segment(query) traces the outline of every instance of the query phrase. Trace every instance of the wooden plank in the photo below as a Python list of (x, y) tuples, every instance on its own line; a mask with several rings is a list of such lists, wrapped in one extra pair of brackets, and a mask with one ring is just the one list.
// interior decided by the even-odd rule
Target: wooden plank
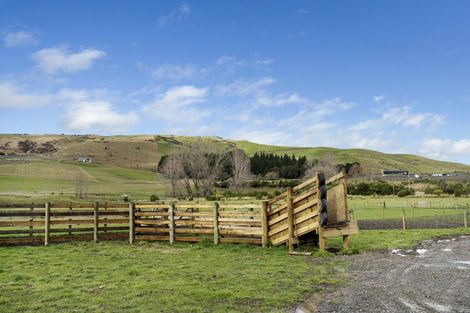
[(44, 238), (42, 237), (24, 237), (22, 238), (0, 238), (0, 245), (12, 245), (31, 244), (40, 244), (44, 243)]
[(234, 238), (228, 237), (224, 237), (220, 238), (220, 240), (221, 243), (237, 243), (256, 244), (261, 245), (262, 243), (262, 239), (258, 238), (242, 238), (238, 237)]
[(220, 232), (221, 235), (237, 235), (246, 236), (253, 235), (260, 236), (261, 239), (262, 234), (262, 230), (260, 229), (255, 229), (237, 230), (231, 230), (221, 229)]
[(214, 217), (213, 226), (214, 240), (214, 244), (218, 245), (219, 243), (219, 205), (216, 201), (214, 204)]
[(219, 207), (221, 209), (261, 209), (261, 205), (257, 204), (220, 204)]
[(187, 212), (175, 211), (175, 216), (180, 217), (212, 217), (213, 215), (213, 213), (209, 212)]
[(317, 184), (317, 177), (312, 177), (314, 178), (309, 179), (306, 181), (297, 186), (293, 187), (293, 192), (296, 192), (302, 189), (311, 184)]
[(22, 221), (0, 221), (0, 227), (7, 227), (26, 226), (44, 226), (44, 221), (35, 221), (26, 220)]
[(224, 225), (222, 226), (229, 225), (240, 225), (255, 226), (262, 227), (262, 221), (256, 220), (223, 220), (219, 219), (219, 225)]
[(169, 221), (167, 220), (162, 220), (144, 219), (137, 219), (136, 221), (135, 219), (135, 224), (146, 225), (169, 225)]
[[(50, 233), (67, 233), (72, 234), (70, 233), (85, 232), (93, 232), (93, 228), (91, 227), (82, 227), (80, 228), (52, 228), (50, 229)], [(4, 235), (25, 234), (29, 234), (31, 231), (28, 229), (16, 229), (12, 230), (0, 230), (0, 235)], [(109, 231), (115, 231), (128, 230), (128, 226), (117, 226), (115, 227), (107, 227), (106, 229)], [(44, 229), (33, 229), (32, 232), (33, 234), (44, 233)], [(105, 230), (104, 226), (99, 228), (100, 232)]]
[(219, 216), (223, 218), (224, 217), (259, 217), (259, 214), (255, 212), (241, 212), (229, 211), (231, 212), (224, 211), (220, 211), (219, 214)]
[(142, 211), (136, 211), (135, 213), (137, 217), (148, 216), (158, 216), (162, 217), (170, 215), (166, 212)]
[(262, 245), (263, 247), (267, 247), (269, 240), (269, 235), (268, 230), (269, 232), (268, 225), (268, 211), (269, 201), (263, 201), (262, 204), (261, 212), (262, 220)]
[(282, 200), (287, 197), (287, 192), (284, 192), (270, 200), (269, 201), (269, 205), (271, 205)]
[[(34, 236), (33, 235), (33, 225), (30, 225), (29, 227), (30, 233), (30, 237)], [(34, 203), (31, 203), (30, 209), (30, 213), (33, 213), (34, 209)], [(34, 220), (33, 216), (31, 216), (30, 221), (33, 222)]]
[(35, 209), (32, 207), (31, 206), (30, 211), (1, 211), (0, 213), (0, 217), (42, 217), (44, 216), (44, 212), (36, 211), (37, 212), (32, 211)]
[(50, 203), (46, 203), (45, 206), (45, 229), (44, 234), (45, 236), (44, 241), (44, 245), (47, 246), (49, 245), (50, 231)]
[(288, 212), (285, 213), (274, 218), (268, 221), (268, 225), (271, 226), (284, 220), (288, 219)]
[(270, 208), (272, 209), (268, 212), (269, 214), (269, 216), (271, 216), (285, 209), (287, 209), (287, 203), (285, 203), (275, 208)]
[(272, 239), (271, 241), (274, 246), (280, 245), (281, 244), (285, 242), (289, 239), (289, 234), (285, 234), (284, 236), (281, 236), (275, 239)]
[(168, 210), (169, 216), (169, 240), (170, 244), (174, 244), (175, 240), (175, 204), (176, 203), (172, 202), (169, 207), (169, 212)]
[(326, 181), (326, 185), (331, 184), (345, 177), (345, 174), (342, 172), (330, 178)]
[[(318, 239), (319, 249), (322, 251), (324, 251), (326, 247), (326, 241), (323, 235), (323, 227), (318, 227), (317, 231), (318, 235)], [(318, 192), (317, 193), (317, 201), (320, 211), (321, 197), (320, 187), (318, 184), (317, 188)], [(317, 176), (317, 181), (320, 182), (319, 175), (320, 177), (320, 173), (318, 172), (317, 171), (316, 178)]]
[(137, 240), (152, 241), (167, 241), (169, 240), (169, 236), (165, 236), (149, 235), (135, 235), (135, 239)]
[(314, 196), (317, 192), (317, 190), (315, 189), (310, 189), (312, 190), (308, 190), (308, 191), (296, 196), (295, 196), (294, 200), (294, 204), (296, 204), (301, 201), (311, 196)]
[(310, 201), (294, 209), (294, 214), (297, 214), (305, 210), (314, 206), (318, 205), (318, 203), (315, 199), (315, 201)]
[(94, 204), (93, 226), (94, 224), (93, 238), (94, 242), (98, 242), (98, 236), (99, 218), (99, 204), (100, 203), (96, 202)]
[(317, 210), (310, 212), (309, 213), (295, 219), (295, 224), (297, 225), (309, 219), (314, 218), (314, 217), (319, 215), (319, 211)]
[(207, 204), (209, 205), (197, 204), (178, 204), (177, 202), (176, 207), (176, 209), (212, 209), (213, 207), (214, 206)]
[(177, 219), (176, 221), (175, 219), (175, 225), (178, 226), (200, 226), (213, 227), (214, 223), (212, 220), (206, 220), (202, 221), (194, 220), (181, 220)]
[(168, 208), (168, 204), (142, 204), (136, 203), (135, 206), (136, 209), (164, 209)]
[(279, 225), (279, 226), (275, 228), (271, 228), (268, 233), (269, 237), (271, 237), (278, 233), (288, 229), (288, 224), (286, 223), (282, 224)]
[(297, 237), (301, 236), (318, 228), (319, 228), (319, 223), (317, 222), (312, 222), (314, 223), (306, 224), (308, 225), (301, 228), (296, 229), (295, 234), (296, 238)]
[[(139, 234), (148, 233), (170, 233), (170, 229), (168, 228), (149, 227), (141, 227), (137, 226), (135, 229)], [(168, 239), (169, 241), (169, 236)]]

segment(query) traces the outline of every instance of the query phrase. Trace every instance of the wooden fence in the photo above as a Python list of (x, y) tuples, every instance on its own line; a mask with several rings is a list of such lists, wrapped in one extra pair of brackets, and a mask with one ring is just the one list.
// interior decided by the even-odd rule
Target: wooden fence
[(39, 244), (45, 244), (72, 241), (127, 240), (132, 243), (136, 240), (176, 242), (181, 241), (194, 242), (209, 239), (215, 243), (241, 243), (262, 244), (262, 236), (261, 205), (251, 204), (220, 204), (216, 203), (204, 204), (180, 203), (159, 204), (151, 203), (132, 203), (112, 204), (97, 203), (86, 205), (58, 204), (0, 205), (0, 245)]
[(35, 244), (45, 244), (71, 241), (112, 240), (127, 239), (129, 227), (129, 204), (115, 204), (111, 205), (95, 203), (90, 205), (56, 204), (46, 203), (41, 205), (33, 203), (29, 205), (0, 205), (0, 245)]
[(208, 204), (186, 204), (173, 203), (164, 205), (146, 204), (135, 204), (133, 211), (135, 223), (135, 240), (164, 240), (172, 243), (176, 241), (184, 241), (193, 242), (210, 239), (216, 244), (221, 243), (243, 243), (262, 244), (262, 236), (261, 206), (253, 204), (235, 205), (237, 204), (220, 204), (216, 203)]

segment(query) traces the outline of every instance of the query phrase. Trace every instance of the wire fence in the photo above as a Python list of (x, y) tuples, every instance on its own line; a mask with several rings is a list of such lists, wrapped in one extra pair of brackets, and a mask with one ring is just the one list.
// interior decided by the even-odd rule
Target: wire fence
[(361, 230), (375, 230), (398, 229), (428, 229), (451, 228), (467, 228), (470, 217), (468, 210), (464, 210), (457, 214), (437, 216), (407, 217), (404, 212), (401, 218), (379, 219), (368, 219), (358, 220), (358, 225)]

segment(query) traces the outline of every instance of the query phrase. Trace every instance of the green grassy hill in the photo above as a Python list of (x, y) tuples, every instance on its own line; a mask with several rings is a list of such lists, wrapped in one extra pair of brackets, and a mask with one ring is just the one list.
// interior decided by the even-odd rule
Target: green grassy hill
[[(129, 194), (132, 199), (148, 200), (151, 194), (166, 196), (166, 183), (164, 178), (155, 172), (159, 159), (176, 147), (198, 142), (218, 151), (236, 148), (242, 148), (247, 154), (252, 155), (257, 152), (271, 152), (276, 154), (305, 155), (311, 160), (317, 159), (327, 152), (336, 155), (338, 162), (358, 162), (367, 166), (375, 174), (384, 169), (399, 169), (410, 170), (416, 173), (450, 172), (457, 171), (470, 171), (470, 166), (461, 164), (431, 160), (426, 158), (410, 155), (395, 155), (360, 149), (347, 149), (295, 147), (286, 147), (258, 144), (246, 141), (232, 141), (217, 137), (195, 137), (143, 135), (139, 136), (118, 136), (24, 135), (0, 135), (0, 202), (88, 201), (121, 201), (121, 194)], [(22, 153), (18, 146), (18, 141), (33, 140), (39, 147), (42, 143), (50, 142), (56, 150), (45, 153)], [(87, 195), (87, 200), (74, 199), (78, 179), (82, 181)], [(92, 164), (84, 164), (73, 160), (78, 156), (92, 157)]]
[(340, 149), (321, 147), (288, 147), (258, 144), (247, 141), (232, 141), (217, 137), (158, 136), (150, 135), (126, 136), (96, 136), (92, 135), (82, 136), (60, 135), (0, 135), (0, 152), (7, 153), (20, 153), (17, 142), (28, 139), (40, 144), (48, 141), (53, 143), (58, 151), (41, 156), (49, 160), (62, 161), (71, 161), (78, 156), (88, 156), (92, 158), (94, 163), (135, 169), (148, 170), (155, 169), (161, 156), (167, 153), (175, 147), (196, 142), (200, 142), (217, 150), (230, 149), (236, 147), (243, 149), (247, 154), (252, 155), (256, 152), (271, 152), (276, 154), (305, 155), (312, 160), (320, 158), (323, 154), (328, 153), (334, 154), (340, 163), (353, 162), (358, 162), (369, 167), (374, 173), (378, 173), (385, 169), (396, 169), (409, 170), (416, 173), (455, 172), (456, 171), (470, 171), (470, 165), (434, 160), (418, 156), (405, 154), (389, 154), (363, 149)]

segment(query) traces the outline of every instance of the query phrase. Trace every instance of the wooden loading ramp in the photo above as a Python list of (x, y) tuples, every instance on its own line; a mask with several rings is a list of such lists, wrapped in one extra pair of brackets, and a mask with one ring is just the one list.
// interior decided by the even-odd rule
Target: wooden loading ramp
[(348, 249), (348, 236), (359, 232), (357, 222), (351, 220), (351, 216), (347, 206), (347, 188), (345, 175), (341, 173), (327, 180), (321, 172), (314, 177), (290, 189), (280, 195), (264, 203), (266, 224), (263, 239), (276, 246), (286, 243), (289, 247), (289, 252), (295, 254), (294, 247), (303, 238), (311, 236), (318, 240), (319, 248), (324, 251), (326, 238), (339, 236), (343, 236), (343, 247)]

